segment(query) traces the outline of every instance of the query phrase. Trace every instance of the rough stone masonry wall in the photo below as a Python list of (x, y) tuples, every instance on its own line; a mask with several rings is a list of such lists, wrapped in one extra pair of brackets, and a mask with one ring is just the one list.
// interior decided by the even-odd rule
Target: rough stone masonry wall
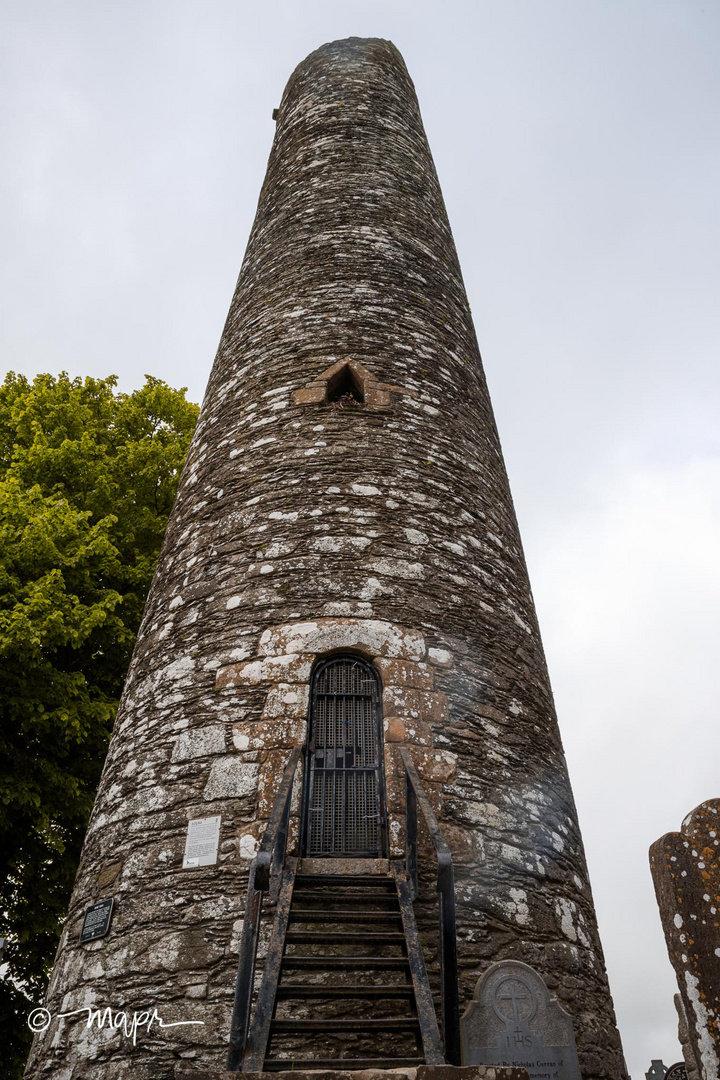
[[(265, 778), (276, 775), (304, 727), (306, 678), (311, 659), (338, 644), (338, 625), (365, 634), (364, 654), (380, 658), (390, 741), (419, 723), (448, 767), (434, 797), (458, 857), (457, 888), (462, 998), (493, 959), (514, 958), (534, 965), (573, 1016), (584, 1077), (625, 1075), (579, 832), (516, 523), (460, 269), (411, 80), (396, 49), (388, 41), (350, 39), (318, 49), (298, 67), (287, 85), (256, 218), (145, 614), (81, 862), (47, 1002), (51, 1013), (96, 1003), (130, 1009), (156, 1007), (165, 1020), (198, 1020), (204, 1026), (157, 1029), (134, 1048), (118, 1034), (88, 1032), (76, 1019), (56, 1020), (36, 1041), (27, 1076), (116, 1080), (125, 1075), (165, 1080), (179, 1063), (218, 1068), (224, 1064), (247, 868), (267, 802)], [(347, 359), (375, 379), (366, 404), (345, 408), (319, 401), (318, 378)], [(187, 821), (222, 814), (219, 866), (181, 869)], [(79, 929), (85, 907), (107, 894), (117, 901), (112, 931), (100, 942), (79, 946)], [(410, 658), (394, 643), (398, 628), (418, 645)]]
[[(238, 694), (262, 686), (267, 693), (260, 718), (242, 719), (233, 724), (233, 742), (240, 755), (253, 763), (259, 751), (262, 763), (257, 774), (257, 814), (239, 837), (240, 852), (251, 858), (264, 832), (291, 748), (306, 744), (311, 674), (315, 657), (334, 652), (351, 652), (371, 660), (382, 681), (384, 756), (390, 858), (402, 858), (404, 851), (405, 772), (398, 750), (402, 747), (412, 748), (414, 762), (432, 806), (442, 814), (442, 786), (457, 776), (457, 756), (441, 747), (448, 718), (448, 695), (435, 692), (435, 672), (452, 666), (453, 655), (446, 650), (427, 648), (422, 635), (399, 626), (368, 618), (333, 617), (265, 629), (257, 645), (257, 658), (218, 669), (215, 689), (226, 692), (231, 708)], [(472, 832), (447, 825), (448, 838), (459, 861), (472, 861), (474, 842)], [(299, 855), (300, 806), (298, 801), (292, 807), (288, 850)], [(300, 777), (294, 789), (299, 794), (302, 785)]]

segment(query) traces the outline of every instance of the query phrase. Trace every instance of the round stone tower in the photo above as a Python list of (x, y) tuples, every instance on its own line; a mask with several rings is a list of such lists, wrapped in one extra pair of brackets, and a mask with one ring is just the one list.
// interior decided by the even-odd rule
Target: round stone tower
[[(413, 87), (399, 52), (387, 40), (351, 38), (318, 48), (294, 71), (276, 113), (277, 129), (254, 225), (146, 609), (102, 778), (46, 1003), (51, 1020), (36, 1037), (26, 1076), (71, 1080), (170, 1079), (180, 1067), (225, 1068), (247, 876), (293, 746), (305, 746), (324, 660), (360, 658), (378, 681), (381, 751), (373, 789), (372, 835), (334, 837), (309, 805), (309, 778), (297, 783), (289, 846), (298, 856), (402, 855), (405, 789), (399, 750), (408, 748), (455, 860), (461, 1005), (492, 961), (511, 958), (533, 966), (572, 1016), (584, 1078), (625, 1076), (584, 857), (514, 511), (457, 256)], [(87, 1008), (157, 1012), (160, 1019), (131, 1036), (84, 1022)], [(113, 898), (112, 920), (104, 936), (80, 942), (87, 909)], [(207, 859), (186, 850), (189, 822), (210, 817)], [(220, 825), (216, 857), (212, 825)]]

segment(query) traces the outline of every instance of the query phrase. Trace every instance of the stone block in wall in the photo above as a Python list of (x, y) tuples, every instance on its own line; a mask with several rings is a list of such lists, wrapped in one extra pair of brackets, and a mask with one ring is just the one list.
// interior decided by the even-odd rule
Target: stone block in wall
[(442, 830), (455, 863), (462, 865), (473, 864), (476, 860), (476, 852), (473, 833), (461, 827), (447, 824), (442, 824)]
[(257, 819), (252, 822), (243, 823), (239, 826), (237, 831), (238, 843), (238, 851), (241, 859), (249, 862), (255, 857), (260, 842), (264, 833), (267, 824), (266, 820)]
[(442, 820), (444, 807), (443, 788), (442, 784), (429, 781), (423, 781), (423, 787), (427, 800), (441, 827), (444, 829), (445, 825)]
[(261, 818), (269, 817), (290, 755), (287, 749), (269, 750), (259, 769), (259, 774), (257, 780), (257, 792), (258, 796), (257, 809), (257, 815)]
[(383, 693), (383, 711), (386, 716), (401, 715), (406, 721), (410, 719), (417, 720), (442, 727), (447, 726), (449, 713), (448, 700), (445, 694), (427, 691), (422, 691), (400, 686), (388, 686)]
[[(438, 774), (445, 775), (456, 768), (455, 755), (442, 751), (424, 751), (413, 749), (412, 756), (426, 796), (434, 813), (439, 817), (442, 813), (443, 799), (442, 788), (444, 781), (436, 779)], [(400, 753), (400, 744), (386, 744), (385, 749), (386, 797), (389, 810), (405, 812), (405, 768)], [(424, 776), (420, 774), (417, 759), (423, 757), (422, 765)]]
[(226, 748), (225, 739), (225, 728), (219, 724), (182, 731), (174, 743), (171, 758), (172, 762), (178, 762), (225, 753)]
[(454, 660), (453, 654), (448, 650), (432, 647), (428, 649), (428, 660), (436, 666), (442, 669), (448, 669), (453, 666)]
[(299, 855), (300, 851), (300, 827), (301, 823), (298, 815), (291, 815), (289, 819), (288, 826), (287, 854), (291, 855)]
[[(253, 821), (241, 824), (237, 829), (238, 851), (240, 858), (248, 862), (252, 861), (257, 853), (259, 845), (265, 833), (268, 822), (267, 818), (258, 817)], [(299, 841), (300, 827), (300, 819), (298, 815), (291, 813), (288, 824), (288, 831), (287, 854), (297, 854)]]
[(374, 658), (373, 662), (381, 677), (383, 687), (398, 686), (430, 691), (434, 690), (434, 671), (426, 663), (392, 659), (380, 656)]
[(217, 962), (220, 947), (215, 943), (207, 939), (201, 929), (187, 928), (181, 931), (161, 934), (157, 932), (147, 935), (144, 943), (139, 936), (135, 940), (135, 963), (128, 963), (128, 969), (148, 973), (159, 973), (175, 972), (191, 967), (200, 970), (210, 967), (213, 962)]
[(457, 770), (457, 756), (449, 751), (439, 750), (420, 750), (413, 748), (412, 753), (412, 758), (419, 776), (424, 781), (440, 783), (446, 783), (453, 779)]
[(210, 773), (204, 789), (204, 799), (208, 801), (220, 798), (235, 798), (254, 794), (256, 789), (260, 768), (257, 764), (244, 762), (235, 754), (219, 758), (212, 763)]
[(240, 751), (268, 750), (284, 747), (290, 748), (299, 745), (304, 745), (307, 737), (307, 721), (296, 717), (280, 717), (265, 721), (240, 721), (233, 724), (232, 735), (234, 745)]
[(264, 704), (262, 716), (263, 720), (268, 720), (291, 717), (304, 719), (308, 715), (309, 693), (309, 687), (305, 685), (278, 684), (270, 687)]
[(295, 653), (321, 654), (337, 649), (350, 649), (357, 650), (369, 657), (378, 656), (409, 659), (415, 661), (425, 659), (425, 643), (423, 635), (415, 630), (404, 628), (389, 622), (370, 619), (338, 618), (321, 618), (316, 620), (289, 624), (268, 629), (261, 636), (257, 653), (264, 658)]
[(404, 812), (405, 806), (405, 779), (397, 775), (386, 775), (386, 802), (389, 811), (398, 812)]
[(405, 854), (405, 821), (404, 814), (388, 812), (388, 838), (390, 858), (403, 858)]
[(432, 730), (427, 723), (419, 720), (405, 720), (405, 743), (409, 746), (422, 746), (428, 748), (432, 748), (434, 744), (433, 734)]
[(385, 717), (383, 721), (385, 743), (404, 743), (406, 736), (406, 730), (404, 721), (399, 717)]
[(323, 404), (326, 400), (327, 390), (326, 384), (324, 382), (320, 384), (315, 384), (296, 390), (293, 395), (293, 401), (295, 405)]
[(385, 391), (374, 389), (368, 389), (365, 393), (365, 405), (373, 407), (389, 407), (392, 403), (392, 399), (389, 393)]
[(98, 875), (96, 884), (98, 890), (104, 889), (114, 884), (123, 866), (123, 861), (115, 861), (105, 866)]
[(285, 654), (225, 666), (219, 669), (216, 675), (215, 689), (221, 690), (233, 687), (258, 685), (265, 682), (274, 683), (308, 683), (315, 656), (311, 655)]
[(386, 716), (383, 721), (385, 737), (385, 741), (389, 743), (402, 743), (406, 745), (416, 745), (430, 747), (434, 745), (432, 729), (426, 724), (418, 720), (406, 719), (399, 716)]
[(386, 742), (384, 749), (384, 758), (386, 778), (386, 783), (391, 777), (404, 778), (405, 772), (404, 764), (400, 755), (400, 749), (402, 744)]

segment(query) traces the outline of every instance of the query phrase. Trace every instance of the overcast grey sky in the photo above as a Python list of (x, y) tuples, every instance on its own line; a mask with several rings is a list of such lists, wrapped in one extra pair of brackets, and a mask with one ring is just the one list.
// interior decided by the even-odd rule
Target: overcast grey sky
[(274, 131), (271, 113), (295, 64), (323, 42), (350, 35), (389, 37), (402, 51), (416, 87), (458, 247), (513, 488), (584, 836), (614, 998), (630, 1072), (640, 1080), (652, 1057), (678, 1061), (673, 974), (667, 959), (647, 864), (647, 846), (705, 798), (720, 796), (717, 673), (720, 642), (720, 433), (718, 428), (720, 309), (720, 5), (717, 0), (429, 0), (371, 2), (184, 0), (4, 0), (0, 9), (0, 219), (3, 370), (120, 376), (129, 391), (149, 372), (201, 399), (247, 240)]

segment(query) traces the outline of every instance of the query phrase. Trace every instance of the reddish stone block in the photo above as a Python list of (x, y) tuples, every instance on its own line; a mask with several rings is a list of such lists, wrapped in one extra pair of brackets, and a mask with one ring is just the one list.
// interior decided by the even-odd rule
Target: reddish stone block
[(408, 720), (405, 724), (405, 743), (409, 746), (420, 746), (432, 748), (434, 744), (432, 729), (424, 721)]
[(383, 708), (386, 715), (400, 715), (407, 720), (416, 720), (444, 727), (448, 722), (449, 711), (447, 695), (426, 691), (415, 690), (405, 687), (390, 686), (383, 692)]
[(382, 657), (377, 657), (372, 661), (381, 676), (383, 687), (407, 687), (422, 690), (432, 691), (434, 687), (434, 671), (425, 663), (415, 663), (403, 660), (395, 660)]
[(385, 741), (389, 743), (405, 743), (406, 731), (404, 721), (397, 717), (384, 718), (384, 733)]
[(413, 747), (412, 758), (419, 776), (422, 780), (440, 783), (446, 783), (453, 779), (457, 770), (457, 756), (447, 751), (439, 750), (418, 750)]
[(476, 861), (476, 852), (473, 834), (468, 830), (454, 825), (442, 824), (442, 830), (455, 863), (463, 865), (471, 864)]
[(375, 389), (366, 389), (364, 400), (366, 405), (374, 407), (387, 407), (392, 404), (392, 400), (390, 394), (384, 391)]
[(295, 405), (321, 404), (326, 402), (327, 388), (325, 383), (316, 385), (312, 384), (309, 386), (295, 391), (293, 395), (293, 401)]
[(404, 777), (405, 773), (405, 768), (400, 753), (401, 744), (394, 744), (386, 743), (384, 749), (384, 756), (386, 779), (393, 777)]

